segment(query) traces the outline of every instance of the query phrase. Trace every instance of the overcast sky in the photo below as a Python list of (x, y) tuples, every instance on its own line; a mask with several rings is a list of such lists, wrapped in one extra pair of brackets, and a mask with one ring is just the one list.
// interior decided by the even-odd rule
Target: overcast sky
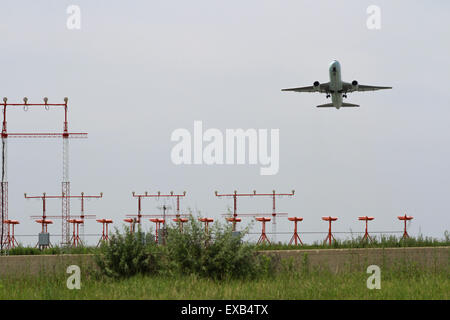
[[(221, 220), (232, 200), (215, 198), (214, 192), (263, 192), (296, 190), (295, 197), (278, 199), (279, 211), (305, 218), (299, 227), (303, 231), (327, 231), (327, 224), (319, 217), (331, 215), (339, 218), (332, 228), (337, 231), (364, 231), (363, 223), (356, 219), (361, 215), (375, 216), (369, 228), (374, 231), (393, 231), (403, 229), (396, 216), (406, 214), (414, 216), (409, 233), (442, 238), (449, 226), (450, 158), (450, 92), (448, 88), (450, 77), (450, 2), (442, 1), (345, 1), (345, 6), (336, 1), (77, 1), (1, 1), (1, 42), (0, 96), (7, 96), (10, 102), (21, 101), (25, 95), (33, 103), (47, 96), (50, 102), (62, 102), (65, 96), (69, 97), (69, 129), (73, 132), (88, 132), (89, 139), (70, 141), (70, 177), (72, 194), (104, 192), (104, 199), (86, 203), (86, 213), (112, 219), (120, 227), (125, 214), (137, 212), (137, 203), (130, 192), (177, 192), (188, 191), (181, 203), (183, 211), (189, 207), (199, 209), (203, 215)], [(277, 175), (261, 177), (258, 165), (173, 165), (169, 154), (175, 143), (169, 140), (174, 129), (185, 128), (192, 132), (195, 119), (203, 121), (203, 129), (280, 129), (280, 167)], [(49, 139), (16, 141), (9, 140), (8, 152), (9, 218), (21, 221), (15, 232), (21, 235), (37, 235), (40, 227), (28, 216), (41, 214), (41, 201), (25, 200), (23, 194), (61, 193), (62, 161), (62, 141)], [(282, 88), (311, 85), (315, 81), (328, 82), (328, 65), (334, 58), (341, 62), (343, 81), (358, 80), (361, 84), (393, 86), (393, 90), (349, 94), (347, 102), (360, 104), (361, 108), (317, 109), (316, 105), (329, 102), (320, 94), (280, 92)], [(8, 132), (61, 131), (63, 116), (60, 110), (32, 110), (25, 112), (20, 109), (8, 111)], [(238, 199), (238, 212), (271, 212), (271, 199)], [(81, 10), (81, 30), (69, 30), (66, 25), (68, 5), (78, 5)], [(381, 10), (381, 30), (369, 30), (366, 25), (369, 5), (378, 5)], [(158, 213), (159, 202), (150, 199), (143, 201), (143, 213)], [(90, 219), (86, 224), (86, 234), (101, 233), (101, 225)], [(49, 201), (48, 215), (60, 215), (61, 201)], [(293, 226), (285, 218), (279, 218), (278, 231), (290, 232)], [(301, 236), (307, 243), (324, 238), (322, 234), (307, 234)], [(60, 219), (48, 230), (54, 234), (61, 234)], [(23, 244), (34, 244), (37, 237), (18, 237)], [(80, 213), (79, 201), (72, 200), (71, 213)], [(95, 236), (86, 238), (93, 245), (99, 238)], [(338, 238), (343, 239), (351, 235), (339, 233)], [(150, 222), (144, 221), (144, 229), (150, 228)], [(278, 240), (289, 240), (287, 234)], [(261, 227), (255, 223), (254, 233)]]

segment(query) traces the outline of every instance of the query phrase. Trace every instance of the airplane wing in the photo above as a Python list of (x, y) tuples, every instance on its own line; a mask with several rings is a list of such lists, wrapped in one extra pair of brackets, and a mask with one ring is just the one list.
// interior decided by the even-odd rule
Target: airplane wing
[(392, 89), (392, 87), (380, 86), (363, 85), (359, 84), (358, 85), (356, 89), (356, 91), (351, 83), (343, 83), (343, 92), (353, 92), (357, 91), (360, 92), (369, 91), (373, 91), (385, 89)]
[(361, 85), (360, 85), (358, 85), (358, 90), (356, 91), (372, 91), (386, 89), (392, 89), (392, 87), (380, 86)]
[(329, 83), (322, 83), (324, 84), (320, 84), (318, 88), (313, 87), (315, 86), (310, 86), (294, 88), (282, 89), (282, 91), (286, 91), (303, 92), (316, 92), (325, 93), (329, 92)]

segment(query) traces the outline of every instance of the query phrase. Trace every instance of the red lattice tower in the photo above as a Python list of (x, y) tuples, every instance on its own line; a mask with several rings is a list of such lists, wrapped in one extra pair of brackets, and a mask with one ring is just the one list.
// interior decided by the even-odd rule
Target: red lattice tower
[(266, 222), (270, 222), (271, 220), (271, 218), (257, 217), (256, 220), (262, 222), (262, 232), (260, 237), (257, 242), (257, 244), (259, 244), (267, 242), (270, 244), (270, 240), (268, 239), (266, 235), (265, 228)]
[(298, 246), (298, 241), (302, 246), (303, 244), (298, 234), (297, 230), (297, 223), (303, 221), (303, 218), (301, 217), (289, 217), (288, 220), (294, 222), (294, 232), (292, 237), (290, 240), (289, 245), (291, 245), (294, 241), (296, 246), (297, 244)]
[(324, 242), (325, 243), (326, 243), (328, 239), (329, 243), (330, 246), (332, 242), (332, 240), (336, 241), (332, 233), (331, 229), (331, 225), (332, 221), (335, 221), (339, 218), (335, 217), (327, 216), (329, 217), (322, 217), (322, 220), (330, 222), (329, 223), (329, 229), (328, 234)]
[[(28, 103), (27, 97), (23, 98), (23, 103), (7, 103), (6, 96), (3, 100), (2, 145), (2, 178), (0, 188), (1, 196), (0, 206), (1, 216), (0, 245), (3, 249), (4, 235), (5, 228), (2, 221), (8, 219), (8, 194), (7, 171), (6, 162), (7, 164), (7, 142), (8, 138), (62, 138), (63, 142), (63, 161), (62, 184), (62, 194), (66, 195), (62, 199), (62, 213), (61, 217), (62, 225), (62, 244), (68, 243), (70, 238), (70, 226), (68, 222), (70, 215), (70, 200), (69, 163), (69, 138), (87, 138), (87, 133), (74, 133), (68, 131), (68, 98), (64, 97), (64, 103), (48, 103), (48, 97), (43, 98), (44, 103)], [(60, 133), (11, 133), (7, 132), (7, 107), (23, 107), (25, 111), (30, 107), (43, 107), (48, 110), (50, 108), (56, 107), (64, 109), (64, 116), (63, 131)]]
[[(18, 246), (18, 243), (14, 235), (15, 225), (19, 224), (19, 221), (15, 220), (6, 220), (5, 219), (4, 224), (8, 226), (7, 230), (6, 241), (5, 246), (6, 244), (6, 249), (8, 250), (15, 247), (16, 246)], [(11, 231), (12, 228), (12, 233)]]
[(96, 221), (100, 223), (102, 223), (102, 235), (97, 245), (97, 248), (102, 242), (103, 241), (108, 242), (109, 240), (109, 238), (108, 225), (114, 222), (110, 219), (97, 219)]
[(358, 220), (365, 221), (365, 233), (362, 239), (362, 241), (368, 240), (372, 241), (371, 237), (369, 236), (368, 229), (368, 221), (374, 220), (374, 217), (362, 216), (358, 217)]
[[(254, 190), (253, 193), (237, 193), (237, 191), (231, 194), (219, 194), (216, 190), (214, 194), (218, 197), (233, 197), (233, 210), (232, 217), (227, 218), (228, 222), (232, 222), (232, 230), (236, 232), (236, 223), (241, 221), (237, 216), (272, 216), (272, 231), (275, 243), (276, 239), (276, 216), (287, 216), (287, 213), (276, 212), (276, 197), (289, 196), (294, 196), (295, 191), (293, 189), (291, 193), (276, 193), (274, 189), (271, 193), (257, 193)], [(240, 197), (256, 197), (254, 196), (271, 197), (272, 199), (272, 213), (251, 213), (249, 214), (237, 213), (237, 198)], [(223, 214), (223, 216), (231, 216), (228, 212), (227, 214)]]
[(207, 234), (209, 233), (208, 226), (209, 228), (209, 223), (215, 222), (213, 218), (198, 218), (199, 221), (204, 223), (205, 225), (205, 233)]
[[(137, 218), (136, 222), (140, 224), (142, 217), (155, 218), (163, 218), (166, 222), (166, 218), (175, 217), (176, 219), (180, 219), (182, 217), (189, 217), (189, 214), (180, 214), (180, 198), (185, 197), (186, 191), (181, 194), (176, 194), (172, 191), (168, 194), (163, 194), (159, 191), (155, 194), (149, 194), (147, 191), (143, 194), (138, 194), (132, 191), (132, 196), (138, 199), (138, 210), (137, 214), (127, 214), (126, 217), (135, 217)], [(176, 214), (166, 214), (166, 210), (171, 208), (165, 205), (160, 208), (163, 210), (163, 214), (142, 214), (142, 208), (141, 199), (145, 198), (154, 198), (158, 199), (163, 198), (176, 198)], [(178, 220), (178, 223), (181, 223), (182, 220)]]
[(413, 219), (413, 217), (412, 216), (408, 216), (407, 217), (406, 212), (404, 216), (398, 216), (398, 219), (404, 221), (404, 230), (402, 238), (404, 239), (409, 238), (409, 236), (407, 232), (407, 221), (409, 221)]

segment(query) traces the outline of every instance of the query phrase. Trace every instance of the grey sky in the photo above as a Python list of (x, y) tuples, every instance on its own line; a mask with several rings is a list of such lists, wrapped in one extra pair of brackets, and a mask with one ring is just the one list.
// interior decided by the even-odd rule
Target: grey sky
[[(410, 230), (416, 236), (420, 230), (426, 236), (442, 237), (449, 228), (450, 154), (450, 116), (448, 83), (450, 79), (450, 4), (446, 1), (345, 1), (345, 7), (334, 1), (2, 1), (0, 96), (7, 96), (10, 102), (19, 101), (26, 95), (32, 103), (47, 95), (50, 102), (61, 102), (64, 96), (69, 96), (71, 132), (89, 132), (89, 139), (71, 141), (70, 172), (72, 194), (104, 192), (104, 199), (87, 203), (87, 212), (113, 219), (118, 227), (126, 213), (136, 213), (137, 201), (130, 196), (132, 191), (188, 191), (182, 207), (198, 208), (204, 215), (218, 219), (232, 202), (214, 197), (214, 192), (253, 191), (263, 192), (296, 190), (296, 197), (279, 199), (279, 210), (304, 218), (299, 230), (326, 231), (328, 225), (319, 218), (327, 214), (339, 217), (333, 228), (337, 231), (363, 231), (363, 223), (356, 220), (358, 215), (374, 215), (375, 219), (370, 225), (370, 230), (400, 230), (402, 226), (396, 217), (406, 212), (414, 217)], [(276, 176), (259, 176), (259, 166), (174, 166), (170, 160), (171, 132), (179, 127), (192, 131), (194, 120), (202, 120), (204, 128), (232, 129), (247, 128), (280, 129), (280, 170)], [(23, 199), (23, 194), (60, 193), (62, 142), (58, 141), (9, 141), (9, 218), (20, 220), (16, 234), (37, 234), (39, 227), (28, 215), (41, 213), (41, 202)], [(319, 110), (314, 106), (327, 102), (323, 95), (280, 92), (281, 88), (311, 85), (314, 80), (328, 81), (328, 64), (333, 59), (340, 60), (344, 81), (358, 80), (362, 84), (394, 86), (393, 90), (349, 94), (347, 101), (360, 104), (361, 108)], [(14, 111), (9, 112), (8, 131), (62, 130), (62, 114), (57, 111)], [(73, 3), (81, 7), (81, 30), (68, 30), (66, 8)], [(241, 211), (271, 211), (271, 200), (244, 200), (237, 205)], [(373, 4), (381, 7), (381, 30), (368, 30), (366, 8)], [(101, 225), (88, 220), (85, 233), (100, 233)], [(143, 212), (157, 212), (157, 201), (145, 200)], [(278, 231), (291, 231), (292, 225), (282, 218), (278, 222)], [(60, 201), (50, 203), (49, 214), (60, 214)], [(51, 233), (61, 233), (60, 221), (49, 227)], [(320, 240), (323, 235), (304, 235), (306, 241)], [(72, 201), (72, 212), (79, 212), (79, 202)], [(18, 238), (25, 243), (33, 243), (35, 238)], [(89, 237), (91, 244), (98, 239)]]

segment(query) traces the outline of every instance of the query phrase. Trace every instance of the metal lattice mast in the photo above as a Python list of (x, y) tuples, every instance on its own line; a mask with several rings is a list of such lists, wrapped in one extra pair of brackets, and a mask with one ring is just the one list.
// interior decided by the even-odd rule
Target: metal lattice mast
[(2, 99), (4, 103), (3, 110), (3, 116), (2, 133), (1, 137), (2, 141), (2, 168), (0, 190), (0, 201), (1, 219), (0, 224), (1, 228), (0, 233), (0, 251), (3, 250), (3, 246), (5, 242), (6, 238), (7, 226), (3, 221), (8, 220), (8, 193), (7, 170), (7, 139), (6, 116), (6, 105), (7, 99), (6, 97)]
[(68, 154), (68, 139), (63, 137), (63, 165), (62, 188), (62, 196), (63, 194), (62, 201), (62, 244), (69, 244), (70, 230), (69, 220), (70, 214), (70, 184), (68, 172), (69, 167)]
[(63, 139), (63, 158), (62, 187), (62, 244), (70, 244), (70, 225), (69, 221), (70, 217), (70, 192), (69, 169), (69, 140), (67, 114), (67, 105), (68, 99), (64, 98), (65, 105), (64, 106), (65, 112), (65, 116), (63, 132), (62, 141)]
[[(70, 216), (70, 193), (69, 170), (69, 146), (68, 142), (69, 138), (86, 138), (88, 133), (73, 133), (68, 131), (68, 98), (64, 97), (64, 103), (48, 103), (48, 97), (43, 97), (44, 103), (28, 103), (28, 98), (23, 98), (23, 103), (7, 103), (6, 96), (3, 100), (3, 115), (2, 138), (2, 180), (0, 188), (1, 194), (1, 212), (3, 217), (8, 217), (8, 190), (6, 168), (7, 153), (6, 155), (7, 138), (63, 138), (63, 167), (62, 190), (62, 195), (65, 195), (62, 200), (62, 214), (60, 218), (62, 218), (62, 243), (67, 244), (70, 239), (70, 226), (67, 220)], [(44, 107), (48, 110), (51, 107), (64, 107), (64, 124), (62, 133), (8, 133), (6, 129), (6, 115), (7, 107), (17, 107), (22, 106), (26, 110), (30, 107)], [(2, 225), (1, 232), (4, 233), (4, 227), (1, 221)]]

